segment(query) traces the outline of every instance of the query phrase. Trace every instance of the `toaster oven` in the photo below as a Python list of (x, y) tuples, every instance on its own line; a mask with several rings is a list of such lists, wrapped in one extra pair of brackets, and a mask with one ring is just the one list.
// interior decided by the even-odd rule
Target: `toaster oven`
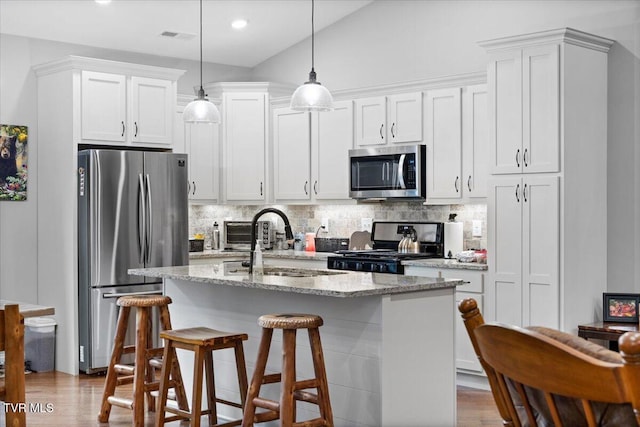
[[(224, 243), (224, 249), (229, 250), (250, 250), (251, 244), (251, 221), (226, 221), (223, 223)], [(269, 221), (258, 221), (256, 225), (256, 239), (261, 242), (262, 249), (271, 249), (273, 246), (274, 235), (273, 230), (273, 224)]]

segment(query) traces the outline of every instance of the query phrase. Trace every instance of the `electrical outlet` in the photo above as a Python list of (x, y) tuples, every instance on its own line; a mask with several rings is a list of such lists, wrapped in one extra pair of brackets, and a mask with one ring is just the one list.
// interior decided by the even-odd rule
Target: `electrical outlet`
[(361, 227), (362, 231), (367, 231), (371, 232), (372, 230), (372, 225), (373, 219), (371, 218), (361, 218)]
[(324, 229), (324, 231), (328, 233), (329, 231), (329, 219), (327, 218), (322, 218), (321, 221), (321, 225)]
[(482, 221), (480, 220), (473, 220), (472, 225), (472, 237), (482, 237)]

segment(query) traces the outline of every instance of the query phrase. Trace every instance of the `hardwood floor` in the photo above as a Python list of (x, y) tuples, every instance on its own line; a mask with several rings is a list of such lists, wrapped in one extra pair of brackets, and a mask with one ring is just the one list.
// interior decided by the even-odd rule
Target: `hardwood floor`
[[(54, 372), (29, 374), (26, 378), (26, 393), (28, 403), (32, 406), (32, 410), (27, 413), (27, 426), (72, 427), (103, 426), (131, 426), (131, 412), (125, 409), (113, 407), (108, 425), (97, 422), (97, 415), (100, 408), (104, 376), (75, 376)], [(500, 426), (501, 422), (490, 392), (461, 387), (459, 387), (457, 394), (458, 403), (457, 410), (458, 427), (493, 426)], [(145, 426), (150, 427), (154, 425), (153, 417), (147, 416)], [(187, 423), (174, 422), (167, 425), (187, 425)], [(0, 423), (3, 426), (4, 418)]]

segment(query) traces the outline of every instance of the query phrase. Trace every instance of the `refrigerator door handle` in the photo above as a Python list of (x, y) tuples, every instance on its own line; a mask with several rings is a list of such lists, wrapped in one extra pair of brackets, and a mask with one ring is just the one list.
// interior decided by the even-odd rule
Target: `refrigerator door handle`
[(139, 174), (138, 177), (139, 192), (138, 199), (138, 233), (139, 259), (140, 263), (144, 263), (145, 259), (146, 249), (146, 231), (147, 227), (146, 220), (147, 211), (145, 202), (146, 196), (145, 187), (142, 174)]
[(151, 247), (153, 240), (153, 211), (152, 206), (151, 183), (149, 174), (146, 174), (145, 179), (146, 179), (147, 213), (146, 247), (146, 251), (145, 264), (148, 264), (150, 262), (151, 254)]
[(90, 200), (90, 237), (93, 244), (90, 251), (91, 266), (91, 270), (96, 272), (90, 277), (91, 286), (97, 286), (100, 282), (101, 273), (100, 269), (101, 265), (100, 260), (102, 255), (100, 250), (102, 246), (101, 243), (101, 233), (100, 233), (102, 218), (101, 213), (102, 209), (101, 204), (100, 183), (102, 178), (101, 175), (101, 166), (99, 156), (94, 151), (92, 160), (95, 167), (95, 180), (90, 178), (90, 193), (94, 195)]
[(150, 295), (163, 295), (163, 293), (160, 289), (156, 291), (145, 291), (141, 292), (119, 293), (106, 293), (101, 296), (105, 299), (108, 299), (117, 298), (125, 296), (129, 296)]

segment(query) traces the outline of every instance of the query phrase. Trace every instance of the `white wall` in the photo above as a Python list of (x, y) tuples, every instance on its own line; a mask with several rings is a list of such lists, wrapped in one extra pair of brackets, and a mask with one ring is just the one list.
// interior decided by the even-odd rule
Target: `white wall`
[[(569, 27), (617, 40), (609, 54), (608, 135), (608, 149), (606, 166), (608, 170), (608, 194), (601, 203), (608, 203), (608, 247), (606, 253), (603, 248), (575, 248), (575, 250), (596, 250), (608, 257), (608, 286), (611, 291), (640, 291), (640, 206), (640, 1), (521, 0), (515, 1), (422, 1), (378, 0), (316, 35), (316, 70), (319, 81), (333, 91), (485, 70), (486, 56), (478, 41), (563, 27)], [(310, 67), (310, 43), (308, 39), (257, 66), (253, 71), (254, 80), (275, 80), (285, 83), (300, 84), (306, 80)], [(322, 1), (316, 4), (316, 15), (322, 15)]]

